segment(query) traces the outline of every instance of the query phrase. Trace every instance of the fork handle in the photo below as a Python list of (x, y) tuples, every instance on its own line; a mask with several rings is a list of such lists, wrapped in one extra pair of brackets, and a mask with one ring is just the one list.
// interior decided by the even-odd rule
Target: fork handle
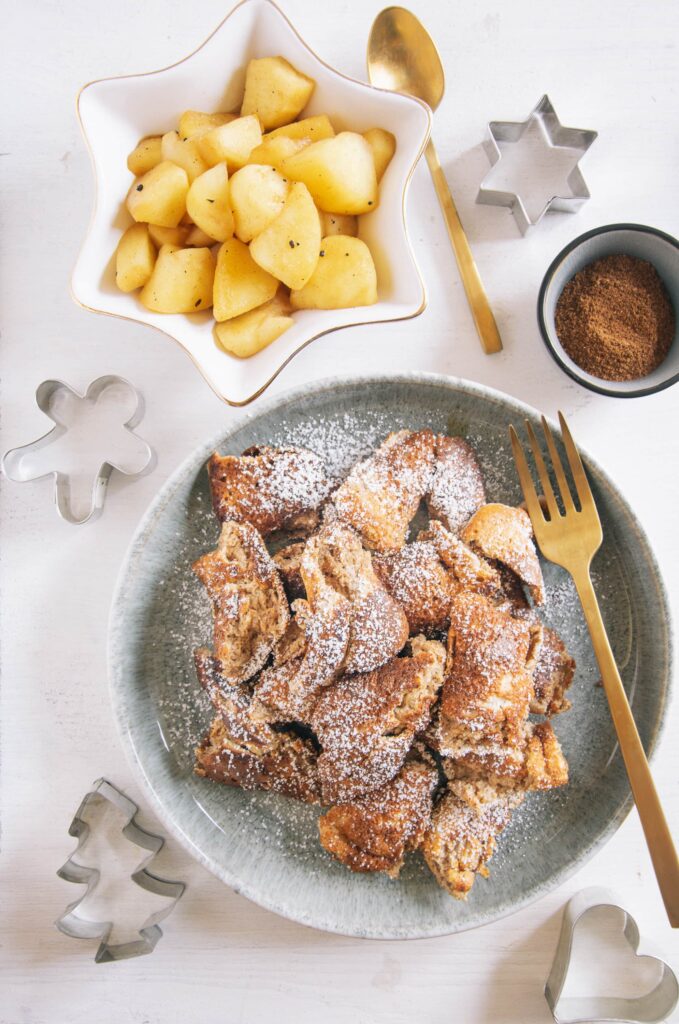
[(679, 863), (669, 828), (653, 781), (648, 763), (610, 645), (590, 576), (588, 570), (573, 577), (591, 636), (592, 643), (632, 791), (661, 893), (671, 926), (675, 928), (679, 927)]

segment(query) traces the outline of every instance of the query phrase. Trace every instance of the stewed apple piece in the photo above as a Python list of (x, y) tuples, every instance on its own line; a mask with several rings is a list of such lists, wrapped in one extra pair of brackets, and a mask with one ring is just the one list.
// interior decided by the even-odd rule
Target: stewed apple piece
[(153, 272), (142, 290), (140, 297), (143, 304), (151, 311), (165, 313), (194, 313), (212, 306), (212, 293), (215, 268), (214, 259), (209, 248), (187, 248), (181, 249), (167, 244), (160, 248)]
[(121, 291), (129, 292), (146, 284), (152, 273), (156, 259), (156, 249), (149, 235), (149, 229), (145, 223), (135, 223), (128, 228), (121, 238), (116, 251), (116, 284)]
[(363, 137), (368, 143), (372, 151), (375, 166), (377, 181), (380, 182), (383, 175), (394, 154), (396, 147), (396, 140), (392, 133), (380, 128), (373, 128), (363, 133)]
[(186, 202), (187, 211), (196, 226), (213, 240), (223, 242), (232, 237), (234, 230), (234, 219), (230, 203), (230, 193), (227, 167), (225, 162), (214, 166), (195, 179), (189, 189)]
[(375, 304), (377, 300), (376, 271), (370, 251), (365, 243), (357, 238), (340, 235), (334, 235), (323, 238), (317, 267), (308, 282), (300, 290), (292, 290), (290, 294), (291, 306), (296, 309), (332, 309)]
[(264, 130), (274, 129), (293, 122), (309, 101), (315, 85), (313, 80), (295, 69), (288, 61), (279, 56), (251, 60), (247, 66), (244, 95), (240, 115), (256, 114)]
[(247, 243), (264, 230), (273, 219), (282, 211), (289, 188), (287, 180), (271, 166), (252, 164), (248, 164), (233, 175), (230, 184), (230, 196), (235, 222), (235, 232), (238, 238)]
[(253, 149), (262, 143), (262, 134), (258, 119), (254, 116), (239, 117), (196, 137), (196, 144), (208, 167), (225, 161), (231, 173), (246, 164)]
[(135, 221), (149, 223), (163, 227), (176, 228), (186, 212), (186, 200), (189, 184), (187, 173), (184, 169), (169, 161), (163, 161), (151, 169), (132, 185), (127, 198), (127, 208)]
[(321, 236), (319, 214), (308, 190), (303, 183), (296, 182), (291, 185), (281, 213), (251, 243), (250, 252), (256, 263), (290, 288), (302, 289), (313, 273), (319, 260)]
[(241, 358), (246, 358), (257, 353), (270, 344), (293, 325), (294, 321), (290, 314), (290, 304), (282, 287), (273, 299), (239, 316), (216, 325), (215, 334), (221, 346), (226, 351)]
[(371, 147), (361, 135), (353, 132), (341, 132), (338, 136), (313, 143), (282, 161), (280, 170), (285, 176), (305, 184), (318, 207), (325, 212), (349, 215), (363, 214), (375, 208), (377, 201), (377, 177)]
[(254, 261), (246, 244), (235, 238), (231, 238), (221, 246), (218, 255), (214, 284), (214, 316), (217, 321), (226, 321), (250, 310), (274, 297), (278, 287), (278, 281)]

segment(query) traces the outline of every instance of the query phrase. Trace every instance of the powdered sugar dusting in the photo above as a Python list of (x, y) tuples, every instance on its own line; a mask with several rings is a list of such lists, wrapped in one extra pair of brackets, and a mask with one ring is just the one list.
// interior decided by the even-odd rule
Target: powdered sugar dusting
[[(186, 523), (172, 546), (172, 563), (157, 581), (157, 594), (145, 629), (147, 674), (152, 683), (162, 733), (174, 761), (205, 810), (231, 841), (260, 842), (303, 864), (306, 875), (327, 874), (327, 860), (318, 845), (315, 808), (273, 794), (237, 792), (192, 779), (193, 746), (201, 740), (211, 715), (209, 702), (196, 683), (191, 654), (192, 647), (209, 643), (211, 628), (210, 605), (190, 570), (190, 563), (203, 552), (214, 547), (219, 529), (211, 510), (203, 469), (187, 501)], [(448, 424), (448, 412), (441, 406), (424, 419), (407, 408), (395, 410), (376, 401), (375, 408), (326, 413), (321, 409), (300, 415), (292, 410), (272, 431), (266, 422), (247, 424), (240, 430), (241, 442), (226, 450), (240, 451), (250, 443), (307, 447), (322, 458), (331, 483), (337, 484), (357, 460), (365, 458), (388, 433), (403, 427), (415, 429), (428, 427), (436, 432), (456, 432), (461, 427), (477, 453), (483, 471), (488, 499), (513, 504), (522, 501), (504, 428), (485, 425), (469, 434), (462, 423)], [(561, 569), (543, 565), (547, 588), (546, 621), (558, 631), (579, 663), (574, 687), (576, 708), (557, 727), (572, 766), (571, 791), (590, 784), (595, 737), (607, 715), (603, 695), (591, 686), (598, 676), (572, 585)], [(541, 836), (549, 835), (551, 820), (557, 829), (568, 800), (564, 792), (531, 795), (509, 826), (493, 862), (493, 874), (500, 876), (523, 858), (523, 836), (539, 828)], [(625, 591), (618, 563), (618, 552), (613, 548), (597, 557), (597, 584), (605, 615), (607, 607), (618, 609), (620, 593)], [(581, 761), (571, 753), (590, 746)], [(417, 861), (404, 874), (423, 872)]]
[(263, 446), (257, 446), (238, 456), (214, 454), (208, 464), (215, 512), (222, 521), (233, 520), (250, 524), (265, 535), (298, 522), (310, 520), (312, 526), (315, 521), (314, 514), (329, 492), (332, 485), (325, 472), (322, 459), (310, 449)]
[(440, 519), (448, 529), (454, 532), (462, 526), (469, 518), (485, 501), (485, 491), (481, 471), (472, 448), (463, 438), (443, 436), (437, 438), (435, 466), (428, 499), (429, 511), (433, 518)]

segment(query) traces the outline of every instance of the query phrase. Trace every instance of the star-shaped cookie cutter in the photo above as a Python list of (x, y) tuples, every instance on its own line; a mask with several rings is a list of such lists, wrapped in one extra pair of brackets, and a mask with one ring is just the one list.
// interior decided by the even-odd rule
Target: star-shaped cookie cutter
[(566, 127), (561, 124), (551, 101), (546, 93), (526, 120), (521, 122), (491, 121), (488, 125), (488, 137), (484, 144), (492, 168), (502, 159), (501, 145), (519, 144), (528, 130), (535, 125), (541, 130), (547, 146), (572, 150), (579, 152), (572, 169), (566, 179), (571, 194), (566, 196), (556, 195), (550, 197), (532, 219), (520, 193), (487, 188), (482, 182), (477, 195), (477, 203), (511, 208), (523, 236), (538, 223), (549, 209), (575, 213), (591, 196), (579, 167), (579, 161), (598, 136), (596, 131)]
[[(565, 907), (559, 939), (551, 970), (545, 986), (544, 995), (556, 1024), (584, 1024), (591, 1021), (604, 1021), (628, 1024), (656, 1024), (669, 1018), (679, 999), (679, 984), (676, 976), (668, 964), (654, 953), (646, 941), (642, 941), (636, 921), (620, 903), (616, 894), (602, 887), (590, 887), (576, 893)], [(652, 990), (634, 998), (615, 996), (580, 995), (568, 996), (563, 995), (572, 955), (575, 933), (590, 911), (602, 907), (608, 908), (617, 914), (625, 940), (636, 957), (654, 961), (660, 968), (658, 981)]]
[[(149, 473), (155, 464), (155, 454), (151, 446), (133, 431), (143, 417), (144, 407), (143, 397), (129, 381), (117, 375), (105, 375), (91, 382), (83, 396), (64, 381), (54, 379), (43, 381), (36, 390), (35, 399), (39, 409), (56, 424), (50, 431), (28, 444), (9, 450), (2, 458), (1, 468), (7, 478), (15, 482), (25, 482), (52, 476), (55, 482), (54, 497), (57, 511), (61, 518), (74, 525), (81, 525), (97, 518), (102, 512), (110, 476), (114, 470), (132, 478)], [(68, 429), (53, 412), (53, 400), (59, 392), (64, 392), (70, 399), (95, 405), (113, 387), (123, 393), (132, 407), (132, 413), (120, 422), (120, 430), (134, 440), (135, 450), (127, 463), (110, 459), (103, 460), (93, 478), (90, 507), (85, 516), (74, 515), (70, 499), (70, 477), (56, 466), (47, 470), (24, 470), (24, 460), (42, 449), (55, 444), (65, 435)]]
[[(66, 881), (87, 885), (86, 893), (69, 905), (55, 923), (59, 930), (70, 937), (101, 940), (94, 959), (99, 963), (125, 959), (151, 953), (163, 934), (159, 925), (172, 911), (185, 890), (185, 883), (161, 879), (148, 871), (148, 866), (164, 846), (164, 837), (147, 832), (136, 821), (138, 806), (107, 780), (99, 779), (85, 796), (69, 827), (69, 834), (79, 839), (77, 848), (56, 874)], [(113, 921), (92, 921), (84, 912), (84, 902), (100, 881), (100, 871), (96, 868), (85, 866), (73, 859), (86, 849), (91, 829), (85, 818), (89, 811), (107, 809), (107, 805), (113, 805), (128, 819), (121, 832), (128, 841), (148, 851), (148, 855), (130, 877), (134, 883), (147, 891), (166, 898), (170, 901), (163, 909), (147, 918), (138, 932), (139, 938), (123, 943), (109, 944), (108, 939), (113, 927)]]

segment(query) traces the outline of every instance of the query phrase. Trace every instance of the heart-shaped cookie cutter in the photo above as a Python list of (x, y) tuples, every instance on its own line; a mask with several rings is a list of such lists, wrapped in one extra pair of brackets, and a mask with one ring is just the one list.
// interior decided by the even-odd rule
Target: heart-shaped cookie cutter
[[(74, 525), (82, 525), (97, 518), (102, 512), (110, 476), (114, 470), (132, 478), (151, 472), (155, 464), (155, 454), (151, 446), (136, 434), (133, 429), (142, 420), (144, 409), (143, 396), (126, 378), (115, 375), (104, 375), (90, 383), (85, 393), (81, 394), (64, 381), (53, 379), (42, 382), (36, 390), (35, 399), (39, 409), (55, 423), (54, 427), (37, 439), (25, 445), (7, 451), (2, 459), (1, 468), (7, 478), (15, 482), (25, 482), (50, 476), (55, 480), (55, 503), (57, 511), (61, 518)], [(85, 516), (76, 516), (71, 506), (69, 477), (57, 468), (32, 475), (26, 474), (22, 467), (24, 458), (57, 441), (68, 430), (53, 413), (52, 402), (58, 392), (63, 391), (73, 398), (95, 404), (105, 392), (113, 388), (121, 389), (127, 393), (133, 404), (133, 411), (121, 424), (121, 428), (134, 439), (142, 453), (136, 463), (126, 466), (121, 461), (103, 460), (93, 479), (90, 506)]]
[[(576, 893), (565, 907), (559, 939), (552, 967), (545, 986), (545, 997), (556, 1024), (583, 1024), (594, 1021), (614, 1022), (618, 1024), (658, 1024), (672, 1013), (679, 999), (679, 985), (676, 975), (665, 961), (650, 951), (639, 953), (641, 938), (636, 922), (630, 913), (621, 905), (617, 896), (609, 890), (601, 887), (591, 887)], [(646, 994), (635, 998), (596, 996), (562, 997), (571, 959), (575, 931), (579, 921), (590, 911), (600, 907), (612, 908), (620, 916), (623, 934), (635, 956), (649, 958), (661, 966), (661, 977), (656, 986)]]
[[(69, 827), (69, 834), (79, 839), (77, 848), (56, 874), (64, 880), (88, 886), (85, 893), (67, 907), (55, 923), (61, 932), (71, 937), (85, 939), (101, 939), (100, 944), (95, 956), (95, 962), (109, 962), (151, 953), (163, 933), (159, 925), (172, 911), (186, 888), (183, 882), (161, 879), (146, 870), (164, 845), (164, 838), (146, 831), (136, 821), (138, 806), (107, 780), (99, 779), (85, 796)], [(85, 850), (91, 829), (84, 817), (96, 808), (106, 810), (107, 803), (118, 809), (128, 819), (121, 832), (128, 841), (150, 852), (129, 878), (137, 885), (147, 891), (166, 898), (170, 901), (167, 906), (149, 917), (138, 931), (139, 938), (123, 943), (109, 944), (108, 939), (113, 927), (113, 921), (93, 921), (85, 914), (83, 903), (99, 882), (100, 870), (77, 862), (74, 858)]]

